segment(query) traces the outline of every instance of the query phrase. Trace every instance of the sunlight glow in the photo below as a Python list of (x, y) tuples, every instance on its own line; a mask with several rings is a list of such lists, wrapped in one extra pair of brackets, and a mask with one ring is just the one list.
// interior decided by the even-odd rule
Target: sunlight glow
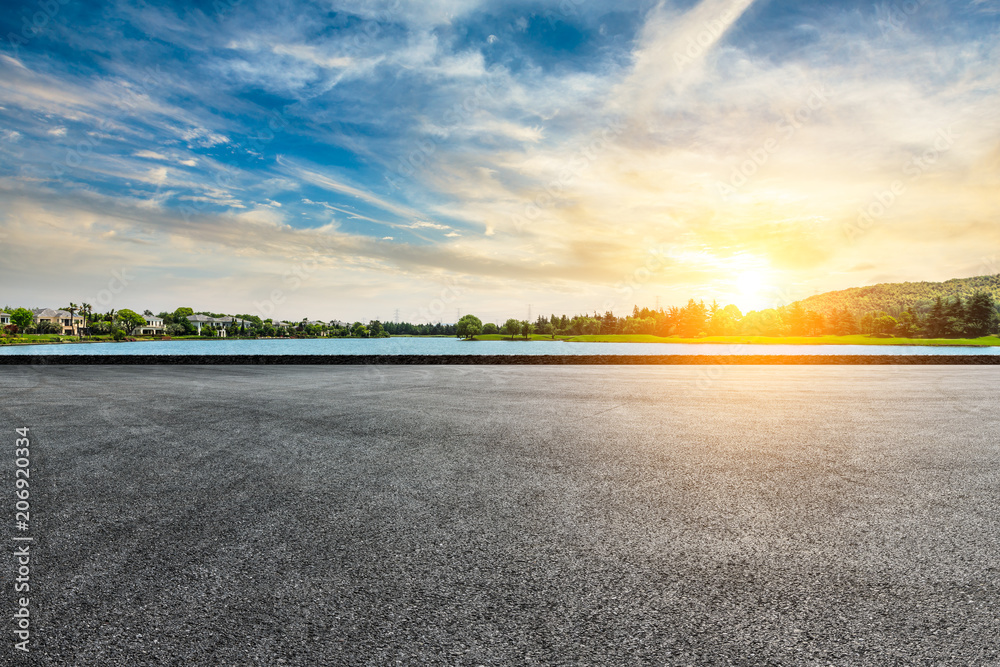
[(737, 305), (744, 312), (772, 307), (771, 300), (771, 290), (769, 278), (766, 271), (759, 269), (750, 269), (739, 273), (736, 279), (737, 287)]

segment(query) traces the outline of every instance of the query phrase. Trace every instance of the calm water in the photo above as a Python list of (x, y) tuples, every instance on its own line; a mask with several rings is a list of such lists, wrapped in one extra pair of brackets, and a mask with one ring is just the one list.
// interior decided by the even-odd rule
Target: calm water
[(867, 345), (746, 345), (724, 344), (614, 343), (572, 343), (560, 341), (463, 341), (451, 338), (384, 338), (376, 339), (241, 340), (199, 340), (12, 346), (0, 347), (0, 354), (11, 355), (135, 354), (180, 355), (241, 355), (258, 354), (281, 355), (439, 355), (465, 354), (486, 355), (609, 355), (727, 355), (750, 354), (785, 355), (921, 355), (930, 354), (945, 355), (1000, 354), (1000, 347), (955, 347)]

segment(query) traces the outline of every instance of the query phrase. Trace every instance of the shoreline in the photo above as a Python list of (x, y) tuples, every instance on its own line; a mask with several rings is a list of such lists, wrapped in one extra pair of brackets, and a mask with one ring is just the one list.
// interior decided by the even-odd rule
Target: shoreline
[[(928, 339), (924, 341), (917, 339), (897, 339), (904, 342), (891, 342), (895, 339), (877, 338), (879, 339), (841, 341), (805, 340), (801, 337), (790, 337), (792, 341), (784, 341), (777, 337), (771, 337), (768, 341), (714, 340), (659, 338), (656, 340), (586, 340), (537, 338), (527, 339), (491, 338), (457, 339), (461, 343), (489, 342), (524, 343), (538, 342), (543, 343), (557, 342), (574, 343), (606, 343), (698, 345), (728, 345), (738, 347), (767, 347), (777, 345), (800, 346), (840, 346), (855, 345), (901, 347), (938, 347), (985, 348), (1000, 347), (1000, 338), (997, 342), (983, 343), (937, 342), (943, 339)], [(188, 342), (250, 342), (264, 340), (380, 340), (371, 338), (337, 337), (294, 338), (267, 337), (240, 339), (197, 337), (199, 338), (173, 338), (169, 340), (157, 340), (153, 339), (129, 341), (93, 340), (49, 341), (41, 341), (10, 343), (0, 343), (0, 350), (11, 347), (55, 345), (76, 345), (133, 343)], [(397, 338), (418, 339), (429, 338), (444, 338), (444, 336), (393, 336), (386, 339)], [(593, 336), (598, 339), (606, 336)]]
[(409, 365), (700, 365), (711, 366), (734, 365), (1000, 365), (1000, 355), (696, 355), (84, 355), (0, 355), (0, 365), (23, 366), (96, 365)]

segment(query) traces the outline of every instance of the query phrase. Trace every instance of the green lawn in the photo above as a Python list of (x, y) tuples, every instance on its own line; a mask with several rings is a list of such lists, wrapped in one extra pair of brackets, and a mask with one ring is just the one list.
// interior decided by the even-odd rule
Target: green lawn
[[(523, 336), (519, 335), (512, 341), (510, 336), (502, 334), (483, 334), (475, 336), (475, 340), (490, 340), (494, 341), (503, 340), (510, 342), (528, 342)], [(544, 334), (531, 334), (530, 340), (552, 341), (552, 336)], [(571, 336), (563, 336), (557, 335), (555, 340), (568, 340), (574, 338)]]
[(11, 337), (0, 337), (0, 343), (5, 344), (22, 344), (35, 343), (56, 342), (62, 340), (66, 341), (71, 340), (70, 336), (54, 334), (27, 334)]
[(1000, 337), (990, 336), (974, 339), (945, 339), (875, 338), (865, 335), (798, 337), (732, 336), (717, 336), (698, 338), (662, 337), (650, 335), (585, 335), (569, 338), (569, 342), (619, 342), (642, 343), (694, 343), (771, 345), (775, 344), (796, 345), (912, 345), (935, 346), (1000, 346)]

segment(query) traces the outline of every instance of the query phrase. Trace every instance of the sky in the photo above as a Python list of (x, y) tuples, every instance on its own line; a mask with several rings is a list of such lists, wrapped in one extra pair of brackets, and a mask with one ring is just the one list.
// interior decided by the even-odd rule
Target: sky
[(379, 0), (371, 2), (256, 0), (170, 3), (39, 0), (8, 5), (0, 20), (0, 297), (3, 306), (52, 307), (88, 301), (96, 311), (193, 309), (288, 319), (452, 321), (469, 311), (489, 322), (549, 313), (631, 312), (633, 306), (682, 305), (690, 298), (734, 303), (744, 311), (781, 305), (819, 292), (884, 282), (927, 281), (1000, 273), (1000, 0), (799, 2), (790, 0), (608, 1)]

